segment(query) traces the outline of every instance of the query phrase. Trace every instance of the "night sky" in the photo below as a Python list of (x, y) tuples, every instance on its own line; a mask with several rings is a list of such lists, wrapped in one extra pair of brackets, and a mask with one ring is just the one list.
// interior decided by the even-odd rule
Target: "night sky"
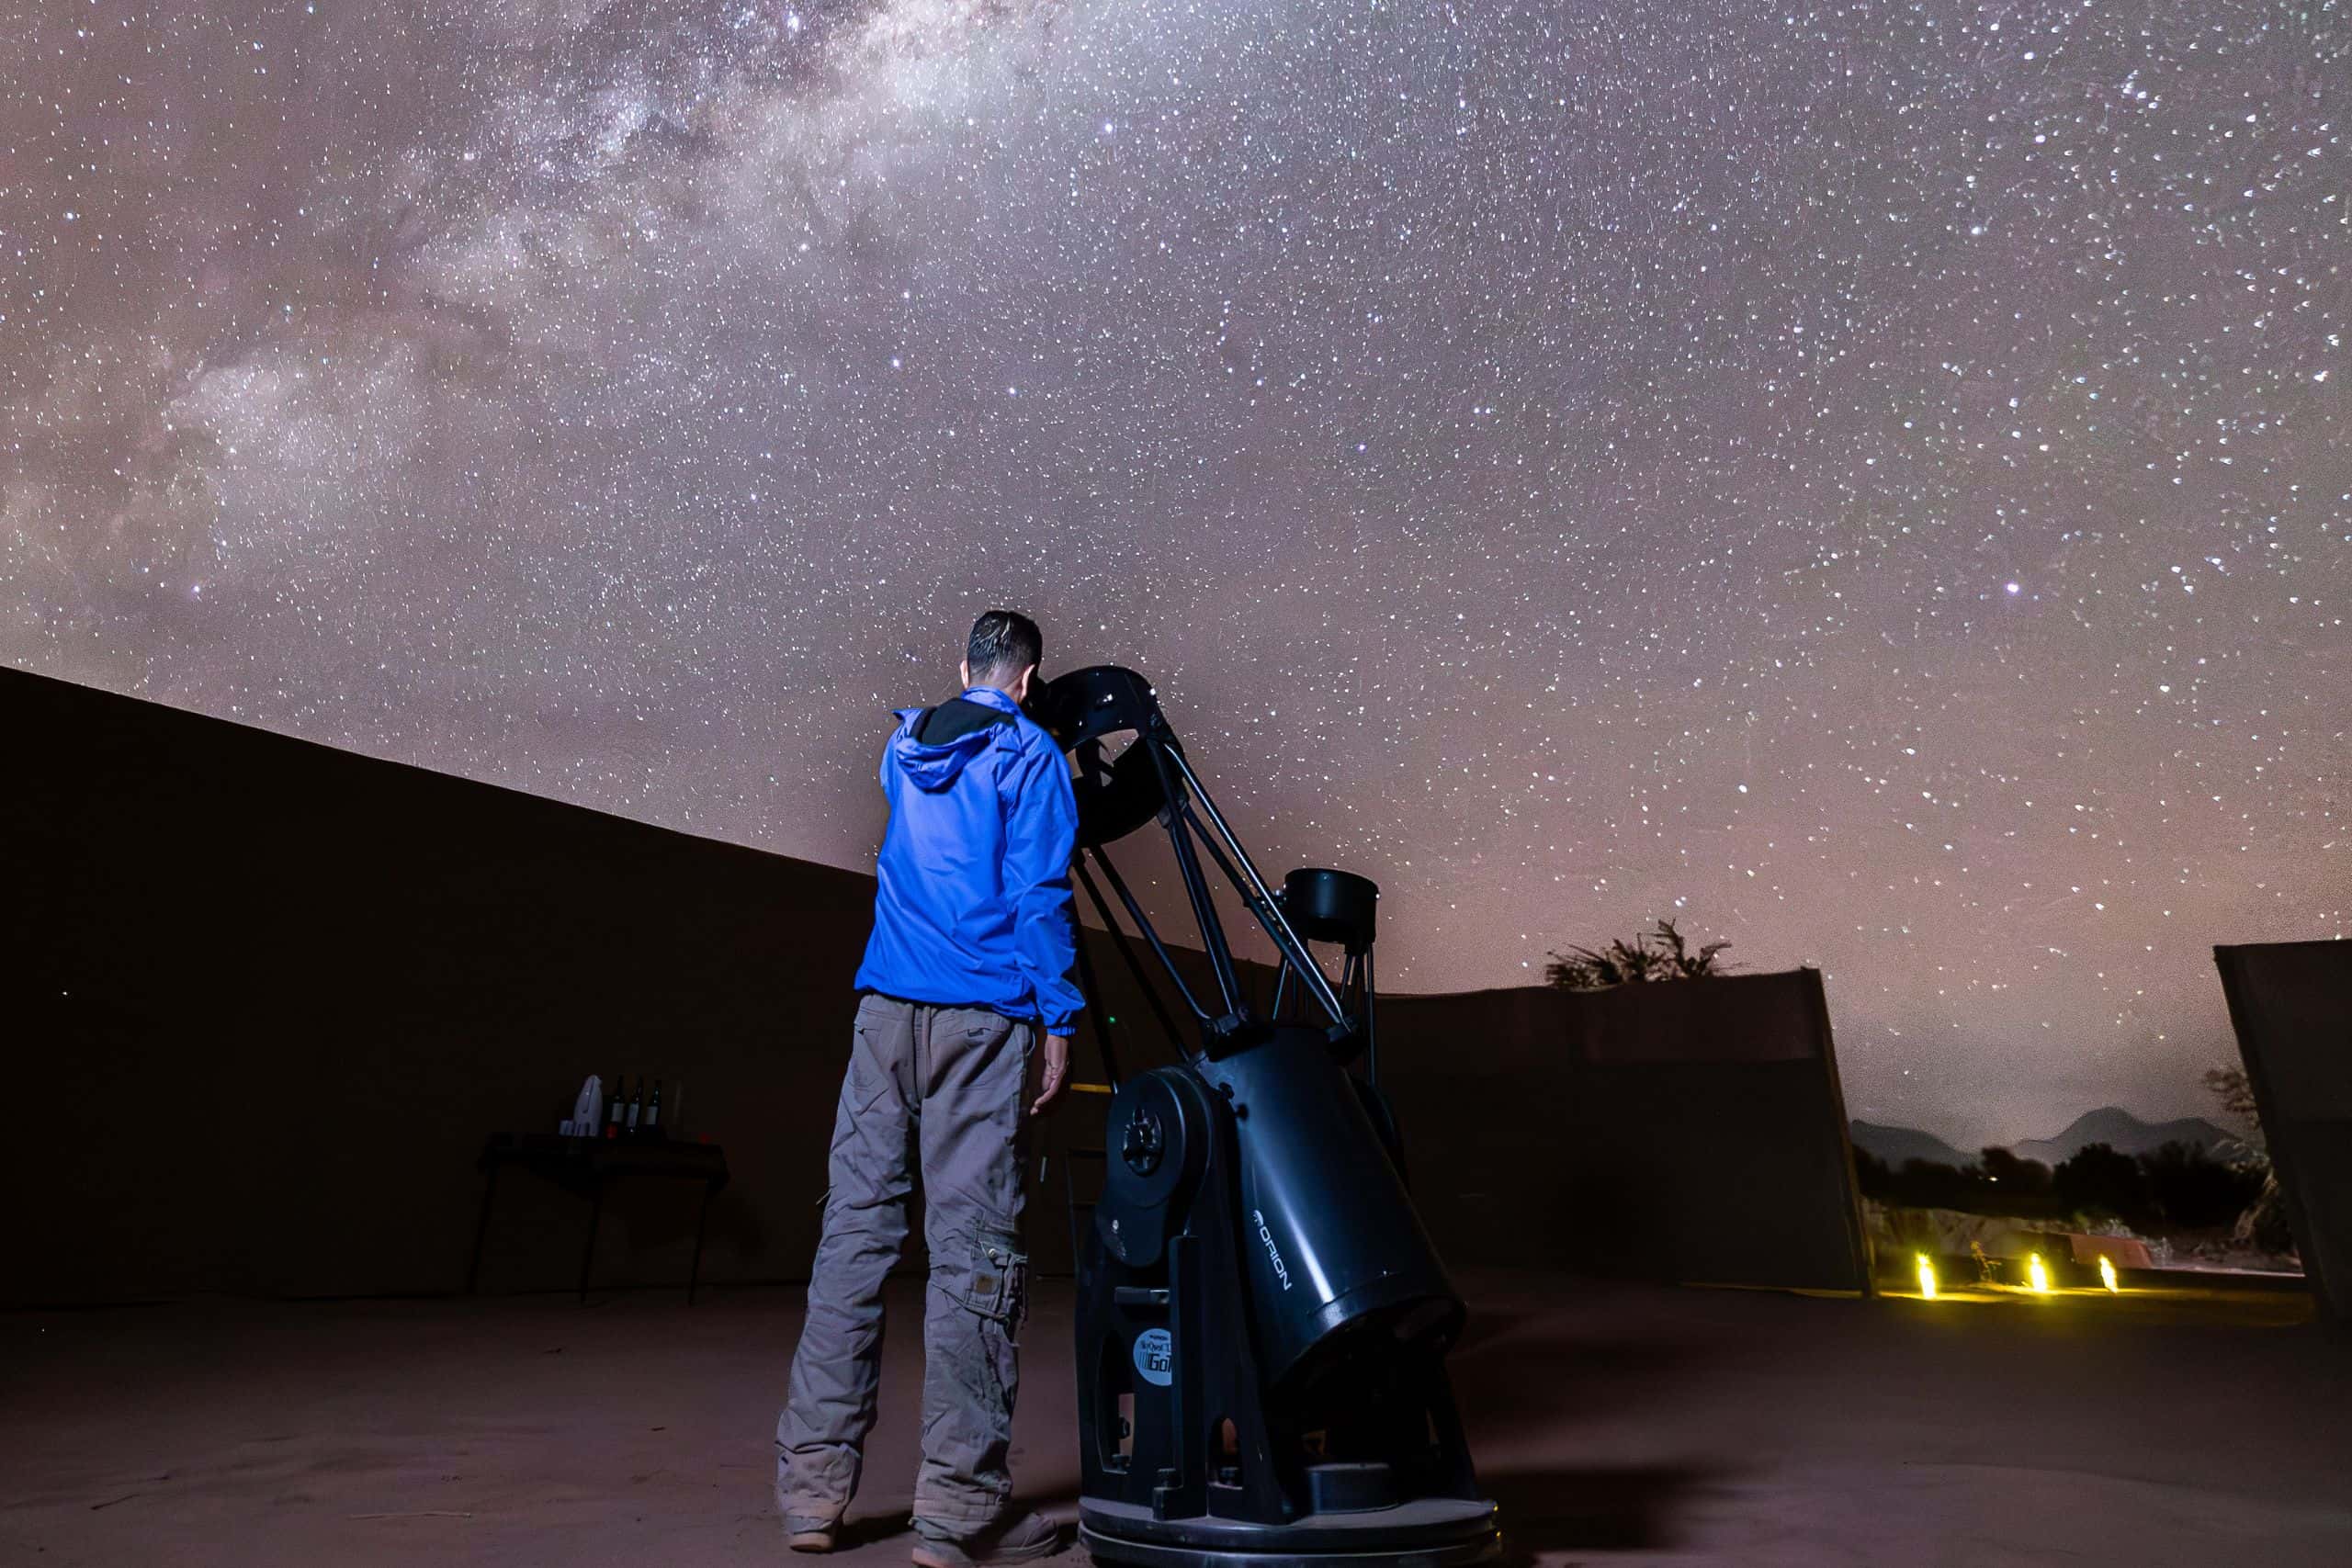
[(1672, 918), (1750, 967), (1825, 967), (1851, 1111), (1971, 1141), (2042, 1135), (2106, 1101), (2152, 1115), (2209, 1111), (2197, 1074), (2233, 1056), (2210, 944), (2341, 936), (2352, 926), (2352, 18), (2341, 2), (1786, 6), (963, 0), (194, 5), (51, 0), (14, 7), (0, 68), (0, 654), (17, 667), (802, 857), (870, 866), (888, 706), (944, 696), (971, 616), (1009, 603), (1043, 622), (1049, 671), (1109, 660), (1142, 669), (1265, 866), (1347, 865), (1385, 885), (1384, 981), (1416, 991), (1527, 983), (1552, 950)]

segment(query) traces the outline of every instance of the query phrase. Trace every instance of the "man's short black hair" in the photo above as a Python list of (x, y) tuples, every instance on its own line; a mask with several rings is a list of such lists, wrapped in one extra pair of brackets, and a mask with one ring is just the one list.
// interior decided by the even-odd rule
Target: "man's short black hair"
[(1035, 623), (1017, 611), (989, 610), (975, 622), (968, 639), (967, 658), (970, 677), (976, 683), (1012, 679), (1024, 669), (1042, 662), (1042, 636)]

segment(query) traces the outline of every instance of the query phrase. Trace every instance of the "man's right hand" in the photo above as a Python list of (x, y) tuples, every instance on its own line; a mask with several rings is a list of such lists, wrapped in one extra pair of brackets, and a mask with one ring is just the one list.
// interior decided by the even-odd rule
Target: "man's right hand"
[(1031, 1115), (1041, 1114), (1055, 1102), (1062, 1092), (1068, 1074), (1070, 1036), (1064, 1034), (1047, 1034), (1045, 1044), (1042, 1091), (1031, 1107)]

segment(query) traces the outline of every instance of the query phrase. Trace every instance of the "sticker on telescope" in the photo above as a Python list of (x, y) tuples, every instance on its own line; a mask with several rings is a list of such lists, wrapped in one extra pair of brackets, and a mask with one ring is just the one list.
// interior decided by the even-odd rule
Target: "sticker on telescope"
[(1134, 1363), (1139, 1374), (1148, 1382), (1163, 1388), (1172, 1383), (1172, 1336), (1166, 1328), (1154, 1327), (1144, 1331), (1136, 1338), (1133, 1353)]

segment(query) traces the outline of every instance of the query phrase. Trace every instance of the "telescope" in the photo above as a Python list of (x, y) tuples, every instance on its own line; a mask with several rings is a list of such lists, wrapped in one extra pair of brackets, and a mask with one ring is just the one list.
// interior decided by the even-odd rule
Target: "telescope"
[[(1466, 1315), (1412, 1206), (1396, 1121), (1378, 1088), (1374, 960), (1377, 886), (1345, 871), (1306, 867), (1268, 886), (1201, 781), (1142, 675), (1102, 665), (1059, 676), (1033, 701), (1032, 713), (1074, 758), (1079, 825), (1074, 871), (1180, 1060), (1124, 1078), (1099, 1006), (1091, 1013), (1113, 1092), (1101, 1148), (1069, 1151), (1103, 1167), (1099, 1194), (1085, 1203), (1069, 1189), (1078, 1274), (1077, 1354), (1082, 1477), (1079, 1535), (1096, 1560), (1144, 1568), (1360, 1568), (1406, 1558), (1420, 1568), (1486, 1562), (1500, 1555), (1495, 1505), (1481, 1497), (1442, 1362)], [(1155, 820), (1167, 832), (1208, 970), (1209, 987), (1194, 990), (1105, 850)], [(1220, 872), (1279, 953), (1272, 1008), (1261, 1017), (1246, 997), (1202, 860)], [(1192, 1022), (1185, 1031), (1104, 897), (1106, 883)], [(1310, 942), (1341, 949), (1341, 978), (1334, 985)], [(1098, 995), (1082, 945), (1080, 979), (1091, 1002)], [(1114, 757), (1104, 743), (1131, 735)]]

